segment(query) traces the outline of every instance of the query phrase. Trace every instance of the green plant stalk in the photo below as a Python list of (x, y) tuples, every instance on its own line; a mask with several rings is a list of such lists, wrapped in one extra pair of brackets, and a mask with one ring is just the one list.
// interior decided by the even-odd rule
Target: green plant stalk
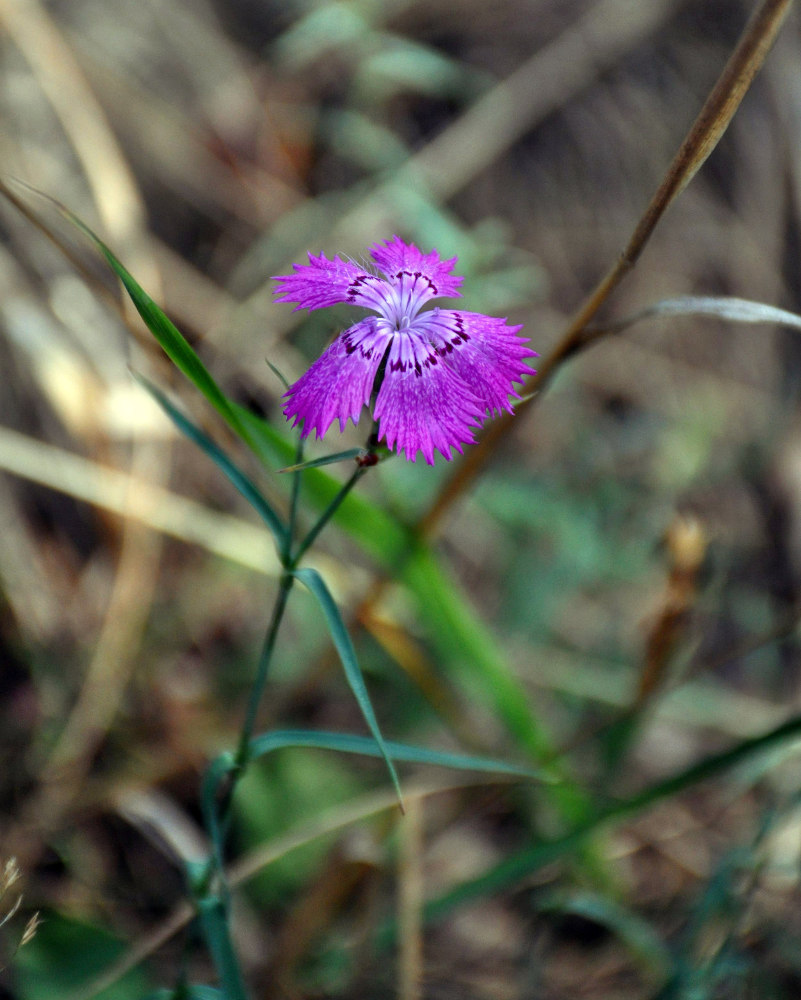
[[(281, 575), (269, 626), (262, 648), (253, 685), (249, 695), (245, 718), (235, 754), (231, 760), (229, 754), (223, 756), (230, 758), (221, 773), (214, 774), (215, 768), (222, 758), (212, 763), (204, 778), (203, 800), (207, 831), (212, 841), (212, 854), (202, 871), (195, 879), (195, 893), (200, 897), (209, 890), (215, 875), (224, 880), (224, 845), (228, 829), (231, 805), (236, 785), (244, 773), (252, 757), (250, 748), (253, 737), (259, 706), (265, 689), (276, 640), (295, 578), (290, 573), (286, 572)], [(217, 800), (217, 794), (224, 780), (228, 782), (225, 792)]]
[(203, 934), (217, 970), (226, 1000), (249, 1000), (239, 962), (230, 939), (227, 908), (221, 899), (215, 896), (198, 899), (197, 904), (198, 918)]
[[(281, 550), (282, 563), (286, 567), (291, 557), (291, 552), (297, 525), (298, 508), (302, 482), (302, 473), (299, 471), (294, 473), (291, 491), (287, 531), (284, 544)], [(303, 460), (304, 446), (304, 439), (299, 437), (296, 453), (296, 464), (301, 464)]]
[[(301, 474), (296, 472), (292, 494), (289, 524), (280, 553), (285, 570), (281, 577), (268, 629), (259, 659), (255, 678), (249, 695), (245, 718), (240, 735), (233, 767), (224, 774), (229, 785), (216, 811), (215, 826), (214, 863), (208, 867), (209, 880), (216, 869), (221, 877), (224, 855), (223, 846), (226, 835), (231, 803), (236, 785), (252, 759), (251, 749), (259, 707), (265, 690), (277, 638), (295, 578), (294, 571), (299, 561), (317, 537), (366, 470), (366, 467), (358, 467), (352, 476), (342, 487), (301, 543), (297, 553), (291, 557), (290, 551), (296, 516)], [(302, 457), (302, 442), (298, 447), (298, 457)]]
[[(295, 578), (292, 574), (302, 557), (309, 549), (333, 515), (367, 469), (360, 466), (342, 487), (300, 544), (296, 553), (291, 557), (285, 549), (281, 554), (285, 570), (281, 577), (270, 624), (260, 657), (255, 680), (249, 696), (245, 720), (240, 736), (236, 758), (237, 769), (241, 771), (247, 764), (259, 705), (263, 696), (277, 636), (292, 586)], [(295, 521), (301, 474), (296, 472), (291, 503), (290, 526), (287, 535), (288, 542), (287, 547), (291, 545), (292, 531)], [(303, 446), (299, 446), (298, 451), (299, 456)]]
[(320, 533), (359, 480), (367, 470), (367, 467), (359, 466), (345, 483), (323, 512), (318, 520), (300, 544), (297, 551), (291, 561), (292, 568), (296, 568), (301, 559), (316, 540)]
[[(302, 558), (351, 492), (354, 487), (368, 469), (372, 463), (367, 461), (357, 463), (356, 469), (331, 500), (299, 546), (290, 564), (285, 564), (287, 568), (293, 570), (297, 568)], [(369, 457), (375, 457), (375, 451), (378, 441), (378, 427), (374, 421), (372, 429), (365, 446), (365, 454)], [(302, 446), (301, 438), (298, 455)], [(295, 476), (299, 477), (300, 473), (296, 471)]]
[(249, 695), (245, 719), (241, 732), (236, 757), (236, 773), (240, 773), (247, 765), (258, 711), (265, 689), (274, 649), (278, 633), (294, 581), (292, 574), (285, 571), (281, 577), (269, 626), (260, 656), (255, 679)]
[[(260, 656), (254, 681), (250, 692), (244, 721), (232, 766), (226, 768), (223, 776), (212, 779), (213, 787), (209, 787), (209, 831), (213, 841), (213, 850), (208, 862), (195, 874), (194, 887), (201, 927), (221, 980), (225, 985), (225, 994), (228, 1000), (247, 1000), (241, 973), (227, 928), (227, 906), (219, 895), (210, 895), (216, 876), (224, 892), (225, 885), (224, 864), (224, 847), (233, 796), (236, 786), (253, 757), (252, 746), (258, 711), (264, 694), (278, 634), (295, 579), (294, 572), (298, 562), (315, 540), (366, 469), (360, 466), (342, 487), (301, 543), (293, 558), (290, 553), (296, 520), (301, 474), (295, 474), (292, 490), (289, 523), (280, 551), (285, 570), (280, 579), (269, 625)], [(218, 805), (213, 798), (224, 777), (229, 783)], [(302, 442), (298, 447), (298, 462), (302, 456)]]

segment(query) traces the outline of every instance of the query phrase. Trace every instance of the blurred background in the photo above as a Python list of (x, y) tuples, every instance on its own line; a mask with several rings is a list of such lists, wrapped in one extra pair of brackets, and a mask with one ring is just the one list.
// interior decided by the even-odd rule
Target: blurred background
[[(437, 0), (286, 0), (0, 0), (0, 157), (2, 173), (60, 201), (96, 230), (183, 331), (228, 394), (279, 424), (282, 387), (267, 361), (293, 381), (351, 315), (346, 308), (305, 315), (271, 303), (271, 277), (321, 251), (363, 259), (368, 245), (393, 234), (458, 260), (467, 309), (510, 317), (543, 356), (621, 250), (755, 6), (744, 0)], [(237, 448), (141, 329), (131, 334), (115, 309), (116, 286), (46, 201), (18, 187), (49, 233), (6, 203), (0, 212), (0, 803), (3, 860), (16, 856), (23, 906), (0, 930), (5, 997), (137, 997), (174, 982), (182, 962), (195, 982), (214, 976), (191, 932), (151, 939), (185, 898), (177, 856), (203, 854), (197, 787), (207, 760), (235, 742), (276, 583), (277, 562), (254, 516), (202, 453), (178, 437), (130, 375), (131, 367), (170, 389), (220, 443)], [(508, 720), (522, 711), (543, 757), (561, 753), (572, 792), (598, 809), (782, 721), (800, 707), (798, 621), (801, 580), (801, 352), (797, 330), (665, 317), (600, 341), (563, 368), (543, 399), (520, 419), (473, 489), (451, 509), (435, 546), (461, 609), (455, 623), (438, 622), (401, 583), (386, 586), (353, 633), (385, 736), (530, 762), (531, 743)], [(731, 775), (681, 793), (599, 832), (585, 852), (486, 887), (402, 948), (415, 972), (377, 932), (422, 882), (433, 900), (571, 824), (552, 795), (526, 785), (408, 771), (412, 819), (399, 823), (381, 766), (314, 752), (288, 752), (251, 771), (236, 800), (236, 857), (274, 847), (237, 896), (237, 941), (261, 997), (435, 998), (796, 997), (801, 991), (798, 779), (788, 748)], [(613, 321), (672, 295), (733, 295), (801, 311), (801, 38), (796, 9), (718, 149), (669, 213), (601, 319)], [(360, 718), (310, 598), (294, 593), (261, 724), (361, 731)], [(454, 468), (391, 461), (363, 480), (366, 494), (405, 523), (423, 516)], [(352, 616), (379, 580), (371, 557), (331, 526), (314, 554), (345, 613)], [(146, 958), (97, 994), (87, 985), (135, 944)], [(508, 672), (522, 698), (514, 710), (492, 701), (497, 668)], [(44, 922), (16, 956), (11, 955), (33, 910)], [(362, 444), (364, 427), (346, 430), (341, 447)], [(311, 454), (340, 449), (335, 430)]]

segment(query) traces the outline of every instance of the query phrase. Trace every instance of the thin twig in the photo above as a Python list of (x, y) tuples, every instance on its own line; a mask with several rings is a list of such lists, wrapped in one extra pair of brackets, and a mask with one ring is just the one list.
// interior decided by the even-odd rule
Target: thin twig
[(537, 373), (528, 380), (525, 391), (531, 394), (518, 405), (514, 415), (506, 414), (489, 425), (476, 447), (472, 448), (418, 524), (419, 533), (426, 538), (434, 532), (448, 509), (467, 489), (494, 452), (495, 448), (508, 434), (516, 417), (530, 407), (564, 362), (584, 346), (584, 329), (636, 263), (664, 213), (692, 179), (715, 147), (726, 129), (772, 45), (780, 27), (790, 8), (793, 0), (764, 0), (747, 25), (737, 45), (620, 256), (577, 312), (555, 347), (540, 363)]

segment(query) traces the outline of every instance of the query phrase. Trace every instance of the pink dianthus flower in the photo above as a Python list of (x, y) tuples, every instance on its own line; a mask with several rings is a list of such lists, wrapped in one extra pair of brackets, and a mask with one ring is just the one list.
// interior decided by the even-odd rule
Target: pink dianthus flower
[(349, 417), (355, 422), (375, 391), (374, 417), (379, 424), (379, 438), (413, 462), (419, 450), (430, 465), (436, 450), (450, 460), (453, 448), (461, 453), (463, 444), (475, 442), (473, 431), (489, 415), (512, 410), (508, 395), (519, 396), (512, 387), (532, 371), (522, 360), (535, 354), (518, 333), (522, 326), (508, 326), (506, 320), (459, 310), (436, 308), (420, 311), (427, 302), (440, 296), (458, 296), (462, 278), (452, 274), (457, 257), (443, 261), (435, 250), (427, 254), (397, 237), (369, 248), (378, 273), (335, 255), (333, 260), (309, 254), (309, 265), (293, 264), (294, 274), (277, 277), (276, 301), (297, 303), (296, 309), (317, 309), (343, 302), (364, 307), (375, 313), (346, 328), (286, 393), (285, 415), (294, 425), (303, 422), (302, 437), (314, 430), (320, 439), (337, 418), (343, 431)]

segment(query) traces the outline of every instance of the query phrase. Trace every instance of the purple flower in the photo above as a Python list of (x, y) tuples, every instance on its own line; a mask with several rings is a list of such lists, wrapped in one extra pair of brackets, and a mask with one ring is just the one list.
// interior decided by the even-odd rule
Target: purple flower
[(296, 309), (317, 309), (343, 302), (365, 307), (374, 312), (342, 332), (285, 395), (284, 415), (296, 425), (303, 421), (303, 437), (315, 430), (320, 439), (337, 418), (343, 431), (349, 417), (355, 422), (377, 388), (373, 417), (379, 422), (379, 438), (413, 462), (419, 449), (429, 464), (433, 464), (435, 449), (450, 460), (452, 447), (461, 453), (463, 443), (475, 443), (473, 429), (479, 427), (487, 414), (513, 409), (508, 398), (514, 382), (521, 382), (532, 371), (522, 360), (535, 354), (518, 334), (521, 326), (508, 326), (505, 320), (469, 312), (437, 308), (420, 311), (428, 301), (441, 296), (458, 296), (462, 278), (451, 274), (457, 258), (442, 261), (436, 251), (426, 254), (397, 237), (369, 248), (379, 273), (335, 255), (333, 260), (309, 254), (309, 265), (293, 265), (295, 273), (278, 277), (277, 302), (297, 302)]

